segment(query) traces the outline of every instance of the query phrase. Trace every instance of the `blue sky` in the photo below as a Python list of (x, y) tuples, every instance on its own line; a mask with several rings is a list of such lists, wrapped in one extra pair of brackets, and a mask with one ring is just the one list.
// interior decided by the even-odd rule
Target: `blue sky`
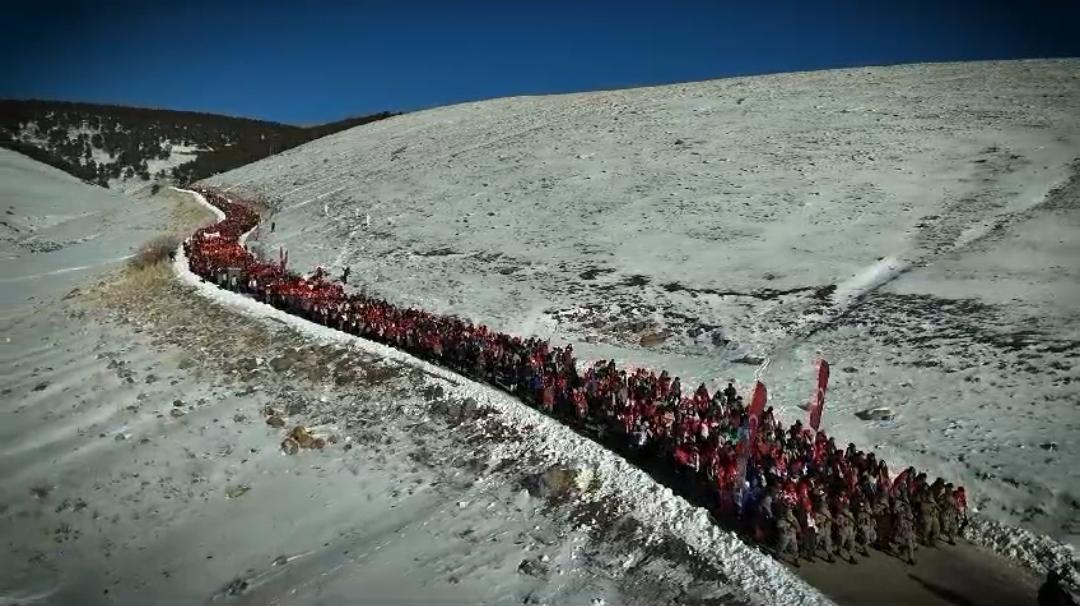
[(70, 2), (36, 0), (4, 8), (5, 35), (0, 38), (0, 97), (64, 99), (206, 111), (306, 124), (384, 110), (405, 111), (462, 101), (510, 95), (603, 89), (785, 71), (926, 61), (1080, 56), (1080, 2), (1069, 0), (1012, 2), (960, 0), (735, 2), (634, 1), (446, 2), (191, 1), (169, 0)]

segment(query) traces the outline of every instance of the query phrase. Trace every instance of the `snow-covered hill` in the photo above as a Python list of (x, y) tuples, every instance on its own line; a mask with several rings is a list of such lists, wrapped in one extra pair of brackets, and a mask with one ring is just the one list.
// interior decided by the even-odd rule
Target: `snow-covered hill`
[[(564, 477), (570, 466), (561, 452), (536, 453), (514, 435), (532, 428), (507, 424), (510, 419), (461, 398), (457, 382), (350, 344), (320, 343), (282, 323), (246, 318), (201, 297), (175, 279), (167, 264), (145, 272), (121, 271), (113, 261), (160, 231), (193, 228), (207, 217), (176, 212), (175, 204), (194, 205), (186, 196), (166, 192), (137, 203), (5, 150), (0, 150), (0, 190), (8, 224), (32, 238), (56, 240), (59, 233), (82, 240), (55, 250), (28, 250), (18, 238), (8, 242), (0, 282), (0, 490), (0, 604), (296, 603), (629, 604), (691, 603), (737, 605), (751, 603), (828, 604), (826, 598), (767, 557), (714, 527), (690, 507), (623, 462), (615, 486), (648, 483), (654, 526), (642, 526), (606, 488), (604, 498), (586, 481), (596, 475), (586, 467), (572, 486), (539, 479)], [(287, 431), (301, 424), (330, 441), (325, 448), (287, 455), (278, 448)], [(684, 539), (661, 531), (670, 523), (711, 529), (691, 538), (726, 548), (723, 555), (696, 556)], [(615, 458), (562, 427), (563, 442), (611, 462)], [(289, 426), (267, 424), (267, 406)], [(58, 255), (77, 255), (80, 267), (67, 267)], [(571, 498), (589, 490), (590, 500)]]
[(86, 185), (73, 176), (6, 149), (0, 149), (0, 300), (0, 308), (35, 305), (64, 293), (90, 276), (115, 267), (134, 253), (138, 246), (161, 230), (165, 214), (158, 205), (140, 205), (117, 193), (100, 187)]
[(32, 100), (0, 100), (0, 145), (28, 155), (87, 181), (143, 198), (158, 190), (163, 182), (187, 182), (236, 167), (330, 133), (390, 116), (387, 112), (305, 127), (251, 119), (195, 112), (96, 104)]
[[(672, 369), (688, 384), (750, 378), (763, 358), (772, 361), (764, 378), (785, 418), (797, 417), (811, 390), (811, 358), (822, 353), (835, 367), (825, 424), (834, 436), (876, 448), (896, 467), (917, 463), (968, 486), (978, 511), (1069, 541), (1080, 535), (1080, 451), (1076, 357), (1080, 354), (1077, 160), (1080, 156), (1080, 60), (1054, 60), (905, 66), (777, 75), (598, 93), (504, 99), (432, 109), (341, 132), (214, 178), (212, 183), (265, 195), (277, 203), (276, 232), (260, 234), (264, 243), (286, 247), (295, 266), (352, 267), (352, 281), (397, 301), (464, 315), (508, 331), (570, 340), (585, 354)], [(892, 420), (863, 422), (855, 413), (888, 406)]]

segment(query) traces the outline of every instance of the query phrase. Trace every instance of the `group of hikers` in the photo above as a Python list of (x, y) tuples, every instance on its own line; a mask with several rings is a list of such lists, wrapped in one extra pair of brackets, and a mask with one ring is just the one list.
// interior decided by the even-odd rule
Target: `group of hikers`
[(276, 263), (259, 261), (238, 242), (241, 235), (256, 226), (260, 217), (248, 207), (209, 190), (203, 196), (227, 215), (223, 221), (198, 231), (183, 245), (191, 270), (202, 278), (323, 325), (389, 345), (514, 394), (528, 404), (592, 434), (628, 454), (669, 472), (668, 479), (682, 492), (707, 504), (721, 522), (738, 528), (798, 566), (801, 559), (850, 560), (874, 547), (914, 563), (917, 546), (955, 540), (967, 519), (965, 489), (908, 468), (893, 477), (886, 462), (849, 444), (841, 448), (825, 432), (803, 427), (801, 420), (784, 428), (771, 408), (748, 406), (732, 382), (712, 393), (704, 383), (688, 390), (677, 377), (640, 368), (629, 371), (608, 360), (579, 365), (572, 346), (557, 347), (542, 339), (512, 336), (460, 318), (435, 314), (350, 292), (320, 268), (307, 277), (289, 271), (283, 252)]

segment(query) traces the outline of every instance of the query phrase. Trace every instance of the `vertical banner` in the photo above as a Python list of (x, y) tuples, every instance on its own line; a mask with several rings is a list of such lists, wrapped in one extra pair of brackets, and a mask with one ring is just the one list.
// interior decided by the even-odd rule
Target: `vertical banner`
[[(765, 389), (765, 383), (760, 381), (754, 381), (754, 393), (751, 397), (750, 402), (750, 418), (754, 420), (760, 419), (762, 413), (765, 413), (765, 404), (768, 399), (768, 394)], [(755, 436), (751, 435), (751, 441)]]
[(756, 437), (760, 417), (764, 411), (767, 400), (767, 391), (765, 386), (761, 381), (756, 381), (754, 387), (748, 412), (748, 426), (742, 436), (738, 449), (739, 455), (736, 479), (738, 483), (737, 490), (741, 492), (746, 476), (747, 463), (752, 451), (756, 445)]
[(815, 431), (819, 430), (822, 415), (824, 406), (829, 377), (829, 365), (827, 361), (820, 358), (817, 362), (817, 373), (816, 387), (812, 397), (809, 409), (809, 426)]

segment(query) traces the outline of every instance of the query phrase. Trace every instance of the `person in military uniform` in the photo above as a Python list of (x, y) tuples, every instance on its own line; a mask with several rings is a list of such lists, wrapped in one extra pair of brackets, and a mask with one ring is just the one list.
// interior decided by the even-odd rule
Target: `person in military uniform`
[(794, 558), (793, 562), (795, 566), (799, 566), (799, 552), (798, 535), (799, 525), (792, 508), (784, 506), (782, 515), (778, 517), (777, 524), (777, 555), (782, 558), (788, 551), (792, 552)]
[(812, 515), (816, 529), (814, 536), (813, 551), (813, 555), (820, 557), (823, 553), (823, 559), (831, 563), (835, 561), (833, 551), (833, 543), (832, 539), (833, 527), (833, 518), (827, 506), (824, 501), (818, 501), (815, 506), (815, 509)]
[(876, 520), (869, 504), (864, 501), (859, 501), (855, 516), (856, 530), (856, 540), (861, 552), (864, 556), (869, 556), (869, 548), (877, 543)]
[(950, 545), (955, 545), (955, 538), (958, 533), (959, 527), (959, 515), (953, 495), (953, 485), (947, 484), (936, 496), (940, 517), (942, 534)]
[(844, 504), (838, 504), (836, 513), (834, 519), (834, 523), (836, 530), (837, 543), (836, 547), (838, 556), (841, 552), (846, 551), (850, 562), (855, 564), (856, 560), (854, 553), (855, 545), (855, 532), (856, 520), (849, 507)]
[(934, 546), (940, 533), (940, 523), (939, 510), (937, 504), (928, 488), (925, 488), (918, 493), (916, 500), (918, 509), (918, 516), (920, 541), (927, 546)]
[(898, 553), (904, 556), (908, 564), (915, 565), (914, 555), (916, 547), (915, 522), (913, 514), (905, 498), (901, 497), (894, 502), (895, 538)]

